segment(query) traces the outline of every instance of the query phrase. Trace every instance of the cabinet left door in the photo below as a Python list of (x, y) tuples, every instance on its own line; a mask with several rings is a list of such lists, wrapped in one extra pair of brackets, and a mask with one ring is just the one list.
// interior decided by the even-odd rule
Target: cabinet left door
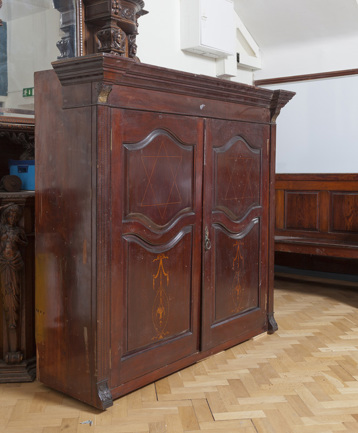
[(112, 370), (110, 384), (113, 394), (117, 395), (115, 388), (134, 380), (146, 382), (150, 374), (159, 374), (160, 370), (176, 363), (178, 368), (181, 361), (199, 351), (199, 305), (201, 274), (201, 217), (202, 187), (203, 121), (193, 117), (179, 116), (114, 109), (112, 113), (111, 195), (112, 211), (111, 231), (112, 243), (111, 293), (112, 297), (111, 320), (111, 360)]

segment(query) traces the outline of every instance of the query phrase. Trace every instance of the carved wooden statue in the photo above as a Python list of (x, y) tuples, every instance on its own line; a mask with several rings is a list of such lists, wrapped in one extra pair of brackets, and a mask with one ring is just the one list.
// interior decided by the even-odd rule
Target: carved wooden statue
[(22, 256), (19, 247), (27, 245), (27, 239), (24, 230), (18, 224), (22, 215), (22, 210), (20, 206), (13, 203), (1, 207), (2, 211), (0, 219), (0, 281), (2, 306), (4, 311), (7, 333), (7, 353), (4, 360), (8, 364), (16, 364), (21, 362), (23, 358), (21, 351), (19, 351), (20, 341), (20, 327), (19, 322), (21, 298), (21, 293), (22, 275), (24, 264)]
[[(107, 0), (103, 1), (84, 0), (85, 8), (85, 23), (91, 26), (92, 22), (96, 27), (100, 24), (101, 28), (95, 30), (95, 38), (97, 42), (97, 48), (94, 47), (94, 51), (109, 53), (139, 61), (136, 55), (137, 48), (136, 43), (136, 36), (138, 33), (138, 18), (148, 12), (143, 10), (144, 6), (143, 0)], [(96, 7), (93, 7), (95, 2)]]
[(54, 7), (61, 13), (61, 29), (63, 36), (57, 44), (60, 54), (59, 58), (78, 56), (100, 52), (113, 54), (139, 61), (136, 55), (137, 50), (136, 39), (138, 32), (138, 18), (148, 12), (144, 10), (144, 4), (143, 0), (53, 0)]

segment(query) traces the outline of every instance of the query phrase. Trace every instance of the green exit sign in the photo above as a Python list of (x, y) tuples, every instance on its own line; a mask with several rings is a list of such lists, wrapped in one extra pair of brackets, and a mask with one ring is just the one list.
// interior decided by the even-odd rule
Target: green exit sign
[(23, 97), (30, 97), (34, 96), (34, 87), (29, 87), (31, 88), (23, 88)]

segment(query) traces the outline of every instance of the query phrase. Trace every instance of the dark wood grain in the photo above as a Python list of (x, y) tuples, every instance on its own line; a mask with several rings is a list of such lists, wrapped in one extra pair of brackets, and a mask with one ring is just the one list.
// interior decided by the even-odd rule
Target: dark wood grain
[(257, 86), (270, 85), (287, 83), (292, 82), (309, 81), (311, 80), (332, 78), (345, 76), (356, 75), (358, 74), (358, 69), (346, 69), (348, 70), (343, 70), (323, 72), (311, 74), (298, 75), (281, 77), (269, 78), (267, 79), (255, 80), (254, 83)]
[[(205, 155), (207, 168), (204, 172), (204, 237), (206, 230), (211, 246), (207, 248), (204, 238), (203, 268), (204, 266), (202, 348), (206, 350), (228, 340), (236, 340), (248, 330), (259, 333), (267, 326), (266, 308), (263, 298), (268, 286), (267, 263), (267, 255), (262, 253), (268, 249), (268, 185), (265, 181), (268, 177), (268, 150), (266, 144), (269, 137), (269, 126), (217, 120), (210, 120), (207, 125)], [(266, 287), (262, 292), (261, 287)]]
[[(281, 253), (277, 255), (276, 264), (284, 263), (286, 266), (290, 261), (289, 257), (284, 258), (283, 253), (308, 254), (314, 256), (322, 256), (353, 259), (358, 258), (358, 222), (357, 218), (358, 210), (358, 175), (354, 174), (278, 174), (276, 178), (276, 214), (275, 249)], [(292, 263), (304, 263), (303, 259), (296, 260), (292, 255)]]
[(218, 351), (268, 330), (273, 312), (273, 297), (268, 304), (270, 265), (268, 254), (274, 233), (270, 231), (273, 160), (274, 119), (293, 94), (256, 89), (252, 87), (141, 64), (109, 55), (95, 55), (54, 63), (55, 70), (36, 74), (35, 85), (38, 96), (36, 106), (37, 180), (37, 305), (42, 314), (37, 327), (39, 380), (52, 387), (101, 409), (111, 406), (112, 399)]
[[(21, 258), (16, 265), (10, 264), (6, 265), (6, 260), (3, 255), (7, 236), (7, 229), (1, 222), (1, 272), (8, 273), (12, 269), (10, 281), (13, 290), (14, 277), (18, 292), (18, 304), (15, 308), (17, 318), (14, 330), (9, 330), (9, 324), (6, 318), (6, 302), (3, 296), (8, 289), (4, 285), (9, 276), (1, 275), (0, 300), (0, 382), (25, 382), (34, 380), (36, 372), (35, 350), (35, 317), (34, 304), (35, 288), (34, 280), (35, 276), (34, 249), (35, 244), (34, 235), (35, 230), (34, 191), (28, 191), (8, 192), (2, 191), (0, 197), (1, 214), (6, 210), (6, 206), (12, 205), (19, 206), (21, 218), (14, 228), (18, 233), (15, 238), (21, 237), (22, 241), (11, 242), (11, 253), (14, 257), (19, 253)], [(28, 118), (0, 116), (0, 178), (9, 174), (8, 159), (18, 160), (28, 147), (34, 146), (34, 119)], [(16, 347), (13, 351), (11, 346)], [(10, 351), (15, 353), (9, 355)], [(9, 331), (13, 334), (11, 337)]]
[[(0, 383), (17, 382), (28, 382), (35, 379), (36, 371), (36, 366), (35, 357), (36, 353), (35, 344), (35, 322), (34, 299), (35, 294), (34, 283), (35, 274), (34, 253), (35, 242), (34, 237), (34, 193), (25, 191), (16, 193), (0, 192), (0, 207), (12, 205), (19, 206), (21, 210), (21, 217), (18, 226), (26, 240), (23, 245), (17, 244), (18, 251), (21, 257), (22, 265), (18, 271), (14, 270), (18, 275), (19, 304), (16, 308), (16, 312), (17, 318), (14, 330), (16, 336), (13, 342), (10, 341), (9, 328), (5, 313), (6, 303), (4, 296), (5, 291), (3, 274), (1, 280), (0, 311)], [(7, 272), (5, 268), (4, 258), (1, 256), (1, 272)], [(4, 231), (1, 230), (2, 236), (1, 243), (2, 249), (1, 254), (3, 254), (3, 240)], [(8, 359), (13, 351), (12, 359)], [(13, 255), (17, 252), (13, 250)], [(10, 346), (15, 345), (15, 349)], [(12, 269), (14, 265), (10, 265)]]

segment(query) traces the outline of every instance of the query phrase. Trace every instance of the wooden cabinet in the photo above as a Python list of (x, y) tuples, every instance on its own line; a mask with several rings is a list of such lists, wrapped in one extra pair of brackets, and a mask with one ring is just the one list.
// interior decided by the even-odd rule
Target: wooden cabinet
[(271, 91), (136, 63), (110, 55), (93, 55), (54, 63), (54, 70), (37, 73), (35, 79), (37, 128), (36, 205), (37, 315), (38, 377), (43, 383), (102, 409), (111, 405), (113, 399), (219, 351), (266, 331), (274, 331), (270, 277), (273, 249), (270, 208), (275, 126), (272, 121), (293, 94), (289, 92)]
[[(34, 278), (34, 191), (26, 191), (8, 192), (4, 190), (0, 193), (0, 383), (15, 382), (26, 382), (34, 380), (36, 371), (35, 357), (36, 353), (35, 343)], [(2, 116), (0, 120), (0, 180), (9, 173), (8, 159), (17, 159), (26, 152), (33, 153), (34, 125), (34, 120), (17, 117), (8, 117)]]

